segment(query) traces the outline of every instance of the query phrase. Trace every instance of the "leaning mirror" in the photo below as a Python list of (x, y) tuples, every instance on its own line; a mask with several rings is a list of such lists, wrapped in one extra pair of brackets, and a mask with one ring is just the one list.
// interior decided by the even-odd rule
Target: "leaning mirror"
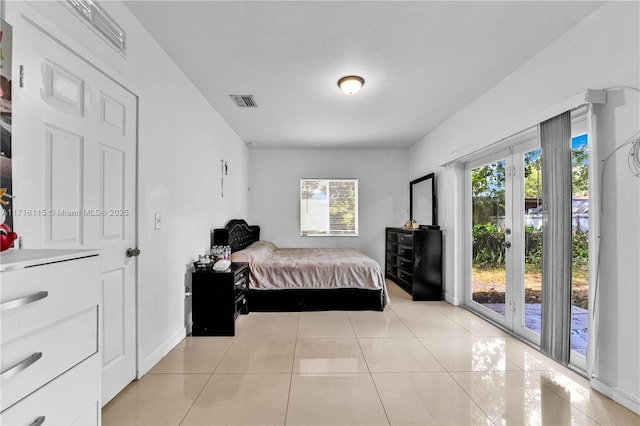
[(435, 181), (435, 174), (431, 173), (410, 182), (410, 219), (416, 221), (422, 226), (437, 226), (437, 203)]

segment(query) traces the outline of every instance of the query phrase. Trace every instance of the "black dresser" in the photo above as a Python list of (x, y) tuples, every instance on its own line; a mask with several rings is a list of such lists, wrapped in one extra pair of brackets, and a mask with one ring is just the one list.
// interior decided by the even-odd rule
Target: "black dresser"
[(192, 336), (235, 336), (235, 321), (238, 315), (248, 313), (248, 308), (246, 300), (246, 294), (248, 287), (249, 274), (248, 263), (233, 262), (227, 272), (218, 272), (208, 268), (204, 270), (198, 270), (192, 273)]
[(386, 249), (385, 276), (397, 284), (411, 295), (413, 301), (435, 301), (443, 299), (442, 282), (442, 230), (433, 228), (423, 229), (386, 228)]

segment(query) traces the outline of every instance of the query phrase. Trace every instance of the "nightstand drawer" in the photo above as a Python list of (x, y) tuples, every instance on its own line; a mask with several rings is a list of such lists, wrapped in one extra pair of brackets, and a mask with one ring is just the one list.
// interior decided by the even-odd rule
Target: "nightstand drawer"
[(2, 363), (1, 367), (2, 375), (1, 388), (2, 398), (0, 412), (10, 406), (98, 351), (98, 315), (97, 306), (94, 307), (11, 341), (2, 344)]
[(100, 371), (100, 357), (95, 355), (19, 402), (0, 415), (0, 425), (33, 425), (40, 418), (44, 417), (42, 425), (97, 425), (99, 416), (99, 402), (96, 396), (100, 394), (99, 382), (96, 378), (96, 373)]
[(249, 269), (245, 267), (238, 269), (235, 273), (235, 280), (237, 281), (243, 279), (248, 279), (248, 275)]
[(234, 278), (235, 283), (234, 285), (235, 291), (236, 293), (240, 292), (244, 292), (247, 290), (248, 286), (248, 271), (247, 269), (243, 269), (243, 270), (237, 273), (236, 274)]
[(1, 341), (4, 343), (58, 321), (75, 313), (80, 312), (98, 304), (99, 300), (98, 286), (95, 285), (95, 271), (99, 269), (99, 261), (97, 256), (70, 261), (66, 261), (44, 265), (2, 272), (2, 291), (1, 296), (2, 310)]

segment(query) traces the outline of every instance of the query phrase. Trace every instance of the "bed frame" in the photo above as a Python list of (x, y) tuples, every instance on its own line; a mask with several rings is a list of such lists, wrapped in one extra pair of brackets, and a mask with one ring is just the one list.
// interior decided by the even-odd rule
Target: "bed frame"
[[(309, 311), (342, 310), (368, 310), (383, 311), (385, 297), (383, 289), (377, 291), (373, 290), (344, 288), (345, 289), (296, 289), (274, 290), (261, 290), (249, 289), (246, 297), (249, 311), (260, 312), (286, 312)], [(260, 238), (260, 226), (249, 226), (244, 219), (232, 219), (222, 228), (213, 230), (211, 237), (212, 245), (230, 245), (232, 253), (244, 249)]]

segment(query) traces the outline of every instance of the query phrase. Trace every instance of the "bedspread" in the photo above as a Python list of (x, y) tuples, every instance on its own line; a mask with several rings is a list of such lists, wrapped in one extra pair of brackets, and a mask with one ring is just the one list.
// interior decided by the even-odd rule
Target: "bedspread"
[(379, 263), (355, 249), (337, 248), (278, 248), (272, 243), (265, 241), (259, 241), (244, 249), (232, 254), (232, 261), (248, 262), (250, 271), (250, 288), (263, 290), (276, 289), (301, 289), (358, 288), (376, 290), (384, 289), (386, 295), (385, 281)]

